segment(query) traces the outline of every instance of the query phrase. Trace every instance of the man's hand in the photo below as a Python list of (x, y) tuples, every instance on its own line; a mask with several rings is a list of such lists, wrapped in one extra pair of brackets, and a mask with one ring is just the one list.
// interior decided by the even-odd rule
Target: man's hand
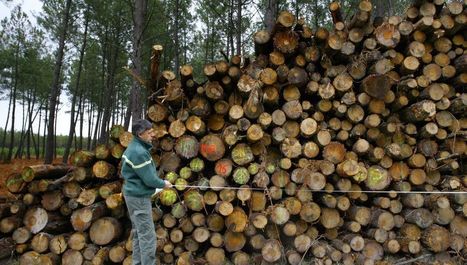
[(164, 188), (172, 188), (173, 186), (169, 181), (165, 180), (164, 179), (165, 184)]
[(152, 201), (153, 200), (158, 197), (159, 194), (163, 189), (156, 188), (155, 192), (154, 193), (151, 197)]

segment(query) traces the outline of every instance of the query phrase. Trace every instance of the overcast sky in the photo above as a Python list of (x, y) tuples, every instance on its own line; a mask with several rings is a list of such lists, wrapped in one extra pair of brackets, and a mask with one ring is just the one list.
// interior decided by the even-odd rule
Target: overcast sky
[[(42, 2), (39, 0), (14, 0), (6, 5), (0, 0), (0, 19), (10, 16), (10, 12), (16, 5), (21, 4), (23, 9), (28, 15), (30, 20), (34, 25), (36, 22), (35, 16), (36, 16), (41, 12), (42, 6)], [(59, 121), (56, 134), (61, 135), (67, 135), (69, 130), (70, 123), (69, 122), (69, 114), (65, 113), (65, 111), (68, 111), (70, 107), (68, 101), (65, 105), (61, 104), (57, 119)], [(8, 100), (3, 100), (5, 101), (0, 101), (0, 127), (4, 128), (7, 116), (8, 108)], [(22, 108), (18, 103), (16, 109), (15, 126), (15, 130), (21, 130), (22, 114)], [(67, 100), (63, 92), (60, 99), (62, 102)], [(37, 131), (37, 122), (35, 122), (34, 131)], [(7, 126), (10, 129), (11, 123)], [(11, 122), (11, 116), (9, 121)]]
[(37, 15), (40, 11), (42, 7), (42, 2), (38, 0), (16, 0), (9, 2), (6, 6), (1, 0), (0, 3), (0, 18), (2, 19), (10, 15), (10, 10), (15, 6), (19, 4), (21, 4), (24, 11), (28, 14), (30, 18), (33, 23), (35, 22), (34, 15)]

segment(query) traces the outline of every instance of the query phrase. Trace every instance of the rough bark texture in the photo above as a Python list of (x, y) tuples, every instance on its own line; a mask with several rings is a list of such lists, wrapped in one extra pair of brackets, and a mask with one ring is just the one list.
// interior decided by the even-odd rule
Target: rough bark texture
[[(132, 38), (133, 36), (132, 45), (133, 49), (132, 56), (132, 61), (133, 63), (132, 68), (137, 76), (141, 76), (142, 72), (142, 52), (142, 40), (144, 29), (146, 17), (147, 5), (147, 0), (133, 0), (131, 4), (133, 7), (133, 31)], [(146, 93), (142, 93), (141, 89), (141, 85), (135, 80), (132, 85), (132, 88), (130, 92), (130, 100), (131, 116), (134, 120), (142, 118), (143, 106), (143, 102), (141, 99), (141, 95)], [(125, 124), (129, 123), (129, 117), (127, 122)], [(124, 126), (127, 128), (129, 126)]]
[[(153, 217), (156, 224), (158, 258), (162, 264), (299, 264), (312, 260), (318, 264), (353, 264), (418, 263), (461, 264), (465, 255), (466, 219), (466, 196), (462, 193), (443, 195), (434, 191), (465, 191), (465, 113), (467, 102), (464, 91), (465, 49), (463, 38), (454, 28), (465, 29), (463, 5), (432, 1), (414, 1), (404, 17), (371, 18), (372, 2), (364, 0), (359, 2), (355, 15), (346, 24), (337, 1), (330, 6), (334, 21), (333, 31), (318, 27), (314, 39), (305, 22), (286, 11), (280, 12), (271, 31), (260, 31), (254, 35), (256, 58), (241, 65), (238, 56), (210, 63), (203, 70), (208, 82), (194, 85), (193, 69), (187, 66), (180, 68), (180, 81), (174, 71), (163, 71), (157, 88), (161, 89), (163, 100), (151, 102), (148, 115), (157, 134), (153, 156), (160, 177), (176, 185), (154, 195)], [(129, 264), (131, 260), (131, 239), (129, 222), (121, 191), (122, 181), (119, 177), (119, 157), (133, 136), (116, 125), (110, 132), (112, 146), (101, 145), (92, 151), (77, 151), (70, 156), (70, 164), (77, 167), (60, 178), (39, 168), (24, 178), (15, 174), (9, 177), (7, 186), (17, 194), (18, 200), (0, 206), (0, 229), (14, 241), (16, 251), (24, 264), (35, 264), (36, 260), (60, 258), (64, 264), (71, 262), (101, 264), (109, 262)], [(241, 2), (231, 1), (235, 9)]]
[(56, 107), (58, 98), (60, 94), (60, 77), (64, 54), (65, 44), (67, 36), (68, 30), (68, 26), (70, 18), (70, 11), (72, 2), (71, 0), (67, 0), (63, 14), (63, 19), (61, 23), (60, 29), (59, 44), (57, 51), (57, 56), (55, 61), (53, 81), (51, 86), (50, 101), (48, 107), (49, 115), (48, 119), (47, 132), (46, 148), (45, 159), (45, 163), (48, 164), (52, 163), (55, 151), (54, 137), (55, 135), (55, 123)]

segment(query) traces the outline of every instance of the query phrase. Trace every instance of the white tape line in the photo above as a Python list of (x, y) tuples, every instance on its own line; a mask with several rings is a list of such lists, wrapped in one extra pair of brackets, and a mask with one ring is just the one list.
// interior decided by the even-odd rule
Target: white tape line
[[(390, 191), (384, 190), (380, 191), (364, 190), (334, 190), (330, 191), (324, 190), (314, 190), (310, 189), (306, 190), (301, 189), (301, 191), (309, 191), (317, 193), (365, 193), (388, 194), (467, 194), (467, 191), (404, 191), (388, 190)], [(234, 187), (208, 186), (186, 185), (173, 185), (176, 186), (188, 188), (211, 189), (217, 189), (221, 190), (223, 189), (246, 190), (258, 190), (262, 191), (269, 190), (266, 188), (244, 187)], [(285, 189), (284, 187), (280, 189)]]

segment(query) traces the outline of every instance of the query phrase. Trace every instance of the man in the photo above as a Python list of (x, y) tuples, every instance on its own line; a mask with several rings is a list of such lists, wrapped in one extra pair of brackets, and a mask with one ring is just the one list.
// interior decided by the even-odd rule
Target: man
[(151, 122), (144, 120), (136, 120), (132, 126), (132, 132), (134, 136), (132, 141), (122, 156), (122, 164), (121, 173), (124, 179), (123, 192), (126, 203), (132, 224), (133, 240), (133, 250), (132, 257), (134, 265), (154, 265), (156, 262), (156, 236), (152, 214), (151, 196), (155, 193), (156, 188), (165, 188), (172, 187), (171, 183), (166, 180), (162, 180), (158, 175), (155, 164), (149, 151), (153, 148), (151, 143), (154, 136)]

